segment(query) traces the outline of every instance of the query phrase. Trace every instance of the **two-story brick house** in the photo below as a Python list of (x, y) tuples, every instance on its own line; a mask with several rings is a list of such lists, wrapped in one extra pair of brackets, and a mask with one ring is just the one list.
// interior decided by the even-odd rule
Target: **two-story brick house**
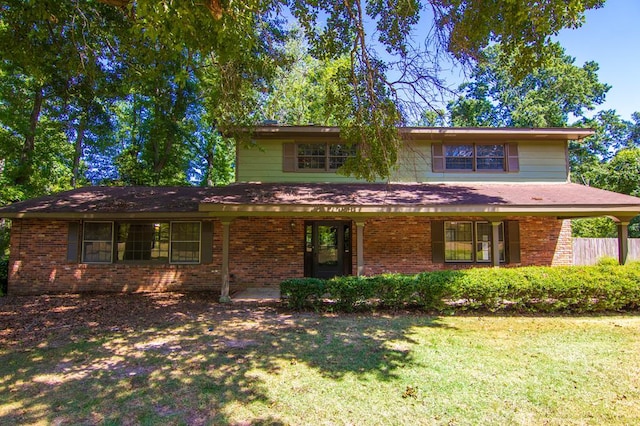
[(400, 128), (404, 141), (392, 182), (365, 183), (335, 172), (354, 151), (341, 143), (338, 128), (307, 126), (265, 126), (256, 129), (253, 135), (257, 148), (238, 148), (236, 164), (237, 183), (226, 187), (205, 188), (183, 187), (89, 187), (17, 203), (0, 209), (0, 216), (12, 219), (9, 291), (14, 294), (96, 291), (120, 291), (208, 290), (227, 295), (248, 286), (277, 286), (284, 278), (309, 276), (322, 277), (350, 274), (405, 273), (474, 266), (567, 265), (572, 263), (570, 218), (608, 216), (618, 221), (620, 261), (626, 261), (627, 223), (640, 212), (640, 198), (633, 197), (569, 183), (568, 140), (581, 140), (593, 132), (583, 129)]

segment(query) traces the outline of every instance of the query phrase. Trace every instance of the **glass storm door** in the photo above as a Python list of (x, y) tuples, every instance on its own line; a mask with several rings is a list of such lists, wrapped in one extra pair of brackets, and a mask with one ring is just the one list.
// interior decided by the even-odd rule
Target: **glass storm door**
[(351, 272), (351, 239), (350, 222), (340, 221), (332, 221), (326, 222), (307, 222), (305, 228), (305, 276), (320, 278), (330, 278), (341, 275), (349, 275)]

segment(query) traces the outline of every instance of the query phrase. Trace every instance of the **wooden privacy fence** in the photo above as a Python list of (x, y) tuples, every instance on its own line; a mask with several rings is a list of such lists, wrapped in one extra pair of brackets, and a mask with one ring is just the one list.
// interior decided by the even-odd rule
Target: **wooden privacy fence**
[[(601, 258), (605, 257), (618, 258), (618, 240), (615, 238), (573, 238), (573, 261), (574, 265), (592, 265), (597, 263)], [(628, 261), (636, 260), (640, 260), (640, 238), (631, 238), (628, 240), (629, 244)]]

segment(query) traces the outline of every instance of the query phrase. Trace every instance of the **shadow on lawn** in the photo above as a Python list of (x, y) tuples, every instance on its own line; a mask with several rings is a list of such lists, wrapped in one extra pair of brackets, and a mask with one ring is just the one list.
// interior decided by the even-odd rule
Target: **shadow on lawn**
[(288, 408), (270, 392), (268, 380), (277, 380), (283, 370), (302, 363), (324, 377), (338, 379), (348, 374), (380, 380), (393, 380), (396, 370), (414, 362), (409, 347), (414, 343), (408, 334), (412, 327), (440, 327), (437, 318), (423, 316), (329, 315), (284, 312), (273, 306), (228, 306), (216, 304), (210, 295), (115, 296), (16, 298), (0, 305), (0, 322), (6, 338), (0, 350), (0, 424), (21, 423), (96, 424), (236, 424), (238, 416), (246, 416), (247, 424), (281, 424), (272, 414)]

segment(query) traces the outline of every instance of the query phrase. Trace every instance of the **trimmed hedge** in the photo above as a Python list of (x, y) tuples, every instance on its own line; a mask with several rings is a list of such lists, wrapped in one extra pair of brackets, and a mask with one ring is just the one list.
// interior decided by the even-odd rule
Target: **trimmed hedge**
[(592, 312), (637, 310), (640, 306), (640, 262), (622, 266), (604, 262), (596, 266), (497, 268), (479, 268), (455, 271), (426, 272), (415, 275), (387, 274), (368, 277), (338, 277), (328, 280), (306, 278), (286, 280), (280, 284), (282, 298), (290, 308), (341, 311), (347, 312), (356, 310), (418, 308), (429, 311), (482, 310), (494, 311), (511, 310), (535, 312)]

